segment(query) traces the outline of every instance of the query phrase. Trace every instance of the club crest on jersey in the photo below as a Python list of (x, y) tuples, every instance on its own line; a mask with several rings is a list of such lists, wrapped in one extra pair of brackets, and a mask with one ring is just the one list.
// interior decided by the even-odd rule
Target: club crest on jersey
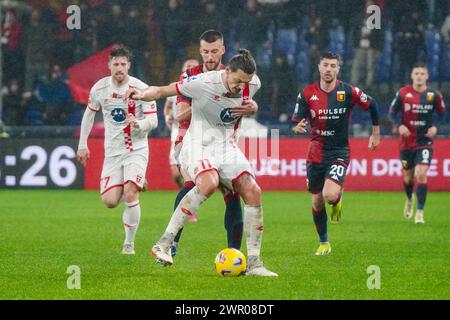
[(432, 92), (427, 92), (427, 101), (433, 101), (434, 97), (434, 93)]
[(232, 114), (232, 108), (225, 108), (227, 109), (223, 109), (220, 115), (221, 120), (225, 123), (230, 123), (236, 120), (236, 119)]
[(119, 122), (123, 122), (125, 120), (126, 116), (126, 114), (124, 110), (120, 108), (116, 108), (111, 111), (111, 116), (114, 121)]
[(313, 119), (317, 116), (316, 115), (315, 111), (311, 109), (310, 111), (311, 117), (311, 119)]
[(338, 102), (342, 102), (345, 101), (345, 91), (337, 91), (337, 100)]

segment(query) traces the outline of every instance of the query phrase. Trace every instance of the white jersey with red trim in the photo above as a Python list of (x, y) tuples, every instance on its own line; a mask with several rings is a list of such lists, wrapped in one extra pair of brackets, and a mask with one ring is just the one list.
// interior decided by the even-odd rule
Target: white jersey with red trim
[(229, 92), (222, 80), (222, 75), (226, 70), (220, 70), (200, 74), (186, 78), (177, 83), (177, 90), (179, 94), (192, 98), (192, 103), (191, 107), (192, 111), (191, 121), (184, 143), (188, 141), (191, 145), (205, 147), (223, 144), (231, 144), (235, 146), (237, 142), (237, 136), (241, 121), (241, 117), (236, 118), (231, 115), (232, 108), (242, 104), (244, 100), (251, 99), (261, 86), (258, 76), (254, 75), (251, 81), (245, 86), (243, 91), (237, 94), (233, 94)]
[(105, 157), (113, 156), (122, 154), (143, 148), (148, 148), (147, 132), (125, 125), (126, 114), (131, 113), (139, 120), (143, 119), (148, 114), (157, 113), (156, 102), (135, 101), (130, 99), (124, 100), (123, 98), (129, 87), (134, 87), (140, 90), (145, 90), (149, 86), (138, 79), (130, 76), (128, 82), (119, 87), (115, 86), (112, 81), (112, 77), (110, 76), (101, 79), (92, 87), (89, 98), (88, 107), (90, 110), (98, 112), (102, 109), (105, 129), (105, 140), (104, 144), (105, 152)]

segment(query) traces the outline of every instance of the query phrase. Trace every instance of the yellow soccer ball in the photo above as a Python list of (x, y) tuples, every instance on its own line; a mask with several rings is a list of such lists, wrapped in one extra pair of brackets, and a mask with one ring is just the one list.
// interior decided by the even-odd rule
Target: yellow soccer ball
[(236, 249), (230, 248), (226, 248), (218, 253), (215, 259), (215, 265), (216, 271), (219, 275), (224, 276), (238, 276), (244, 273), (246, 269), (246, 258), (244, 254), (240, 251)]

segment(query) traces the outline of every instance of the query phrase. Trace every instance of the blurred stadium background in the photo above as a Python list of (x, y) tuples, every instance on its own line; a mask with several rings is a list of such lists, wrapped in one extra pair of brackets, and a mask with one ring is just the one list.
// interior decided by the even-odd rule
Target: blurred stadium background
[[(116, 43), (123, 43), (131, 48), (135, 55), (132, 74), (150, 84), (161, 85), (177, 79), (182, 60), (188, 57), (198, 57), (198, 37), (205, 29), (216, 28), (224, 32), (227, 50), (224, 60), (228, 60), (239, 46), (249, 48), (256, 56), (263, 87), (257, 98), (261, 108), (257, 118), (260, 123), (282, 129), (282, 134), (288, 134), (288, 124), (298, 89), (317, 78), (316, 66), (318, 53), (329, 50), (339, 53), (345, 61), (340, 76), (342, 80), (358, 85), (380, 101), (383, 115), (383, 132), (390, 135), (390, 127), (384, 116), (396, 90), (406, 82), (413, 63), (420, 60), (427, 62), (430, 72), (430, 83), (433, 88), (441, 89), (448, 103), (450, 89), (450, 2), (446, 0), (417, 0), (405, 2), (392, 0), (366, 1), (323, 1), (249, 0), (227, 1), (201, 0), (140, 0), (130, 1), (102, 0), (68, 1), (34, 0), (14, 1), (2, 0), (2, 62), (3, 121), (11, 136), (22, 136), (30, 129), (22, 126), (79, 126), (84, 105), (63, 83), (69, 78), (66, 71), (75, 65)], [(364, 25), (366, 5), (377, 4), (382, 11), (381, 30), (372, 30), (366, 45), (361, 42), (361, 29)], [(81, 30), (69, 30), (66, 25), (68, 5), (77, 4), (81, 7)], [(353, 135), (366, 135), (368, 118), (357, 112), (353, 118)], [(152, 135), (167, 136), (169, 132), (161, 120), (161, 125)], [(441, 134), (448, 134), (450, 130), (446, 128)], [(69, 127), (64, 132), (71, 133)], [(49, 134), (56, 131), (51, 128)]]

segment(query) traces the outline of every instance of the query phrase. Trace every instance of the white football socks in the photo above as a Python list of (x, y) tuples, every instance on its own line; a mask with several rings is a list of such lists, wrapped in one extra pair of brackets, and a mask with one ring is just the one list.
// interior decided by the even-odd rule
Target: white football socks
[(196, 213), (199, 207), (207, 198), (203, 195), (199, 191), (198, 187), (195, 187), (187, 193), (182, 199), (177, 207), (174, 212), (163, 236), (160, 240), (162, 242), (172, 242), (175, 236), (181, 228), (183, 228), (186, 222), (192, 214)]
[(123, 221), (125, 233), (125, 243), (129, 244), (134, 243), (135, 237), (138, 227), (140, 219), (141, 211), (140, 207), (139, 200), (129, 203), (125, 202), (125, 209), (123, 215)]
[(257, 206), (251, 206), (245, 205), (244, 210), (245, 214), (244, 223), (244, 230), (246, 235), (247, 253), (248, 257), (258, 257), (259, 259), (260, 254), (262, 238), (263, 228), (263, 210), (261, 205)]

